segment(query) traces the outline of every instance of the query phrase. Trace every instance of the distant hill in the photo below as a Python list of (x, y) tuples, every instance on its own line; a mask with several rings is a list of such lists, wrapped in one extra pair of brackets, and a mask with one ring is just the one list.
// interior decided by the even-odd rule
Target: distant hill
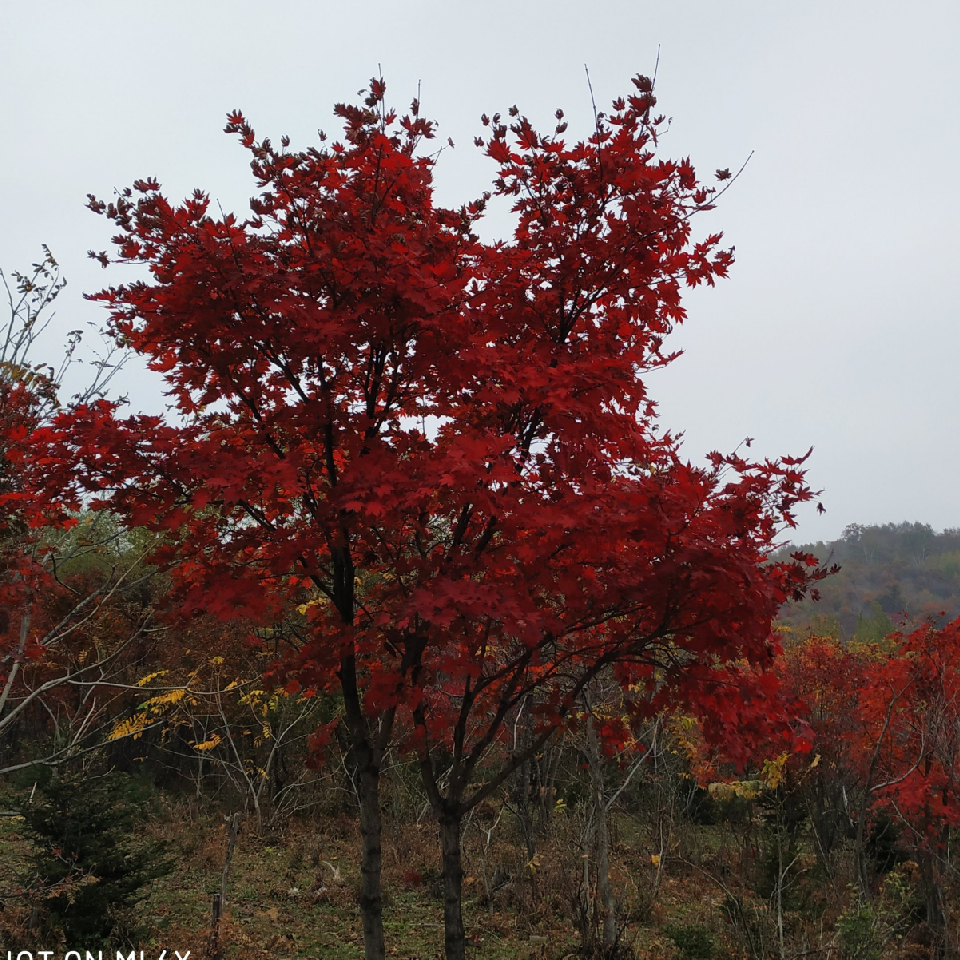
[(820, 602), (787, 603), (781, 610), (780, 621), (795, 632), (830, 634), (843, 639), (875, 640), (896, 629), (913, 627), (928, 619), (940, 624), (960, 616), (960, 529), (948, 529), (936, 534), (927, 524), (905, 523), (876, 526), (849, 525), (839, 540), (786, 548), (776, 555), (781, 558), (797, 550), (814, 554), (824, 564), (840, 563), (841, 571), (820, 583)]

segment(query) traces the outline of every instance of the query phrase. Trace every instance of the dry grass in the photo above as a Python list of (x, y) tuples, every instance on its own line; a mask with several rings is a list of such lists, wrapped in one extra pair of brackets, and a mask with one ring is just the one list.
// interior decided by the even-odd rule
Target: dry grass
[[(329, 809), (311, 820), (295, 821), (262, 837), (249, 828), (240, 835), (230, 875), (217, 952), (219, 960), (266, 958), (273, 960), (358, 960), (362, 955), (362, 931), (357, 903), (359, 835), (355, 818), (341, 809)], [(467, 955), (481, 960), (558, 960), (575, 957), (578, 940), (573, 917), (581, 880), (579, 825), (573, 815), (557, 815), (533, 863), (527, 863), (517, 824), (504, 815), (491, 837), (474, 824), (465, 834), (465, 922), (471, 938)], [(769, 906), (750, 892), (743, 873), (735, 869), (738, 852), (734, 845), (716, 848), (723, 827), (684, 826), (683, 841), (671, 860), (655, 902), (649, 899), (654, 873), (650, 857), (650, 836), (621, 820), (611, 878), (622, 893), (621, 912), (626, 922), (620, 957), (632, 960), (737, 960), (748, 956), (741, 930), (723, 915), (724, 889), (732, 889), (755, 916), (763, 920)], [(161, 818), (143, 827), (148, 834), (168, 841), (176, 860), (176, 872), (155, 882), (138, 911), (147, 936), (141, 946), (145, 958), (191, 950), (191, 960), (213, 960), (210, 938), (212, 900), (219, 891), (227, 839), (222, 816), (168, 802)], [(389, 957), (399, 960), (439, 960), (442, 956), (442, 880), (434, 825), (404, 809), (396, 819), (387, 819), (384, 835), (385, 923)], [(83, 945), (37, 944), (30, 930), (30, 904), (17, 891), (16, 877), (26, 863), (27, 843), (20, 835), (16, 818), (0, 819), (0, 949), (74, 949)], [(808, 957), (825, 956), (834, 917), (824, 916), (810, 931)], [(710, 945), (707, 953), (698, 953), (697, 939)], [(902, 943), (903, 957), (913, 947)]]
[[(257, 836), (248, 830), (241, 834), (230, 873), (218, 947), (223, 960), (253, 957), (352, 960), (362, 957), (362, 931), (357, 903), (359, 834), (354, 818), (334, 811), (319, 819), (319, 827), (306, 822), (289, 824), (281, 834)], [(506, 819), (485, 853), (469, 833), (465, 842), (465, 922), (470, 935), (468, 954), (486, 960), (553, 960), (575, 954), (577, 940), (571, 917), (579, 880), (577, 851), (563, 823), (558, 823), (552, 837), (543, 843), (534, 864), (525, 864), (518, 835)], [(155, 882), (138, 911), (149, 937), (140, 945), (147, 955), (190, 950), (192, 960), (210, 958), (211, 905), (220, 887), (227, 834), (221, 818), (169, 803), (161, 820), (146, 825), (144, 830), (169, 842), (178, 864), (174, 873)], [(389, 956), (402, 960), (437, 960), (442, 957), (442, 884), (437, 841), (432, 823), (387, 823), (384, 838), (385, 923)], [(0, 946), (12, 950), (37, 948), (29, 929), (29, 907), (17, 898), (14, 878), (27, 847), (16, 831), (16, 820), (0, 824), (0, 858), (5, 866), (0, 881)], [(671, 942), (650, 927), (633, 924), (624, 941), (636, 958), (669, 960), (676, 952)], [(637, 863), (618, 863), (616, 869), (628, 883)]]

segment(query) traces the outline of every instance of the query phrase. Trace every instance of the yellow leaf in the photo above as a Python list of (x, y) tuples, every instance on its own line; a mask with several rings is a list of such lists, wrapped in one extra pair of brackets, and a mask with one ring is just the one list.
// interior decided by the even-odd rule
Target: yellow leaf
[(660, 861), (661, 859), (660, 854), (650, 854), (650, 860), (653, 866), (658, 867), (660, 866)]
[(137, 740), (142, 734), (144, 729), (150, 722), (146, 713), (138, 713), (133, 716), (117, 723), (109, 733), (107, 739), (111, 741), (130, 736)]
[(152, 712), (157, 712), (157, 709), (168, 704), (176, 703), (183, 699), (186, 693), (186, 688), (179, 688), (157, 696), (146, 701), (141, 705), (140, 709)]
[(149, 674), (137, 681), (136, 686), (141, 687), (145, 686), (155, 679), (163, 676), (168, 672), (165, 670), (161, 670)]
[(201, 743), (194, 743), (192, 744), (196, 750), (207, 750), (212, 749), (221, 743), (221, 737), (215, 733), (211, 738)]
[(777, 789), (783, 779), (785, 772), (786, 764), (789, 758), (789, 752), (784, 752), (774, 760), (769, 760), (764, 762), (762, 776), (764, 783), (771, 789)]
[(325, 605), (327, 602), (326, 598), (322, 597), (318, 597), (298, 606), (297, 610), (301, 615), (305, 615), (311, 607)]

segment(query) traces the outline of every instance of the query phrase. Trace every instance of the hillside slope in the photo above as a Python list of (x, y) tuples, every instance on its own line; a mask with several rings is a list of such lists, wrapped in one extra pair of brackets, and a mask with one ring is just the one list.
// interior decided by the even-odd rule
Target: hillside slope
[(942, 623), (960, 616), (960, 529), (948, 529), (936, 534), (927, 524), (905, 522), (878, 526), (849, 525), (840, 540), (784, 548), (783, 555), (798, 549), (815, 554), (821, 562), (838, 563), (842, 570), (822, 583), (819, 602), (807, 601), (786, 604), (780, 614), (781, 623), (795, 631), (828, 633), (846, 639), (875, 640), (902, 626), (914, 626), (927, 619)]

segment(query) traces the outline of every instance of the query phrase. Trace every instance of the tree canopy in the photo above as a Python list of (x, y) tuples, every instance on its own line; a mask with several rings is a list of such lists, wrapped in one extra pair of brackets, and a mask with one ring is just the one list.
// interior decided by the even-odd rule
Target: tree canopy
[(474, 232), (490, 194), (452, 210), (434, 205), (431, 178), (437, 155), (423, 152), (435, 132), (415, 102), (403, 117), (386, 108), (383, 80), (373, 79), (364, 103), (335, 108), (345, 127), (342, 140), (299, 151), (260, 139), (240, 112), (226, 124), (249, 152), (257, 190), (249, 217), (214, 213), (206, 192), (172, 203), (155, 180), (138, 181), (110, 204), (91, 198), (90, 207), (115, 223), (117, 261), (147, 267), (150, 276), (94, 295), (109, 309), (115, 335), (164, 376), (173, 408), (171, 417), (128, 416), (107, 400), (75, 404), (34, 437), (32, 477), (51, 503), (98, 506), (163, 535), (154, 559), (170, 570), (181, 610), (268, 623), (300, 611), (300, 640), (277, 667), (291, 689), (337, 692), (360, 788), (364, 853), (361, 901), (368, 957), (383, 957), (377, 785), (383, 752), (398, 736), (417, 756), (445, 840), (447, 957), (463, 957), (457, 848), (462, 815), (524, 760), (479, 777), (481, 761), (523, 702), (537, 713), (531, 752), (565, 720), (587, 684), (609, 669), (641, 714), (681, 700), (734, 717), (750, 711), (734, 665), (747, 663), (762, 671), (776, 647), (769, 625), (785, 598), (803, 595), (820, 570), (808, 554), (766, 562), (796, 505), (811, 498), (800, 457), (754, 462), (739, 454), (711, 454), (706, 468), (682, 460), (675, 436), (660, 429), (644, 375), (672, 361), (666, 337), (684, 319), (681, 290), (725, 276), (733, 259), (717, 234), (693, 241), (690, 218), (710, 209), (714, 191), (698, 182), (690, 161), (661, 159), (652, 82), (640, 76), (584, 140), (568, 144), (561, 110), (554, 131), (541, 133), (515, 108), (487, 119), (478, 143), (495, 166), (493, 193), (511, 199), (518, 223), (510, 240), (485, 245)]

